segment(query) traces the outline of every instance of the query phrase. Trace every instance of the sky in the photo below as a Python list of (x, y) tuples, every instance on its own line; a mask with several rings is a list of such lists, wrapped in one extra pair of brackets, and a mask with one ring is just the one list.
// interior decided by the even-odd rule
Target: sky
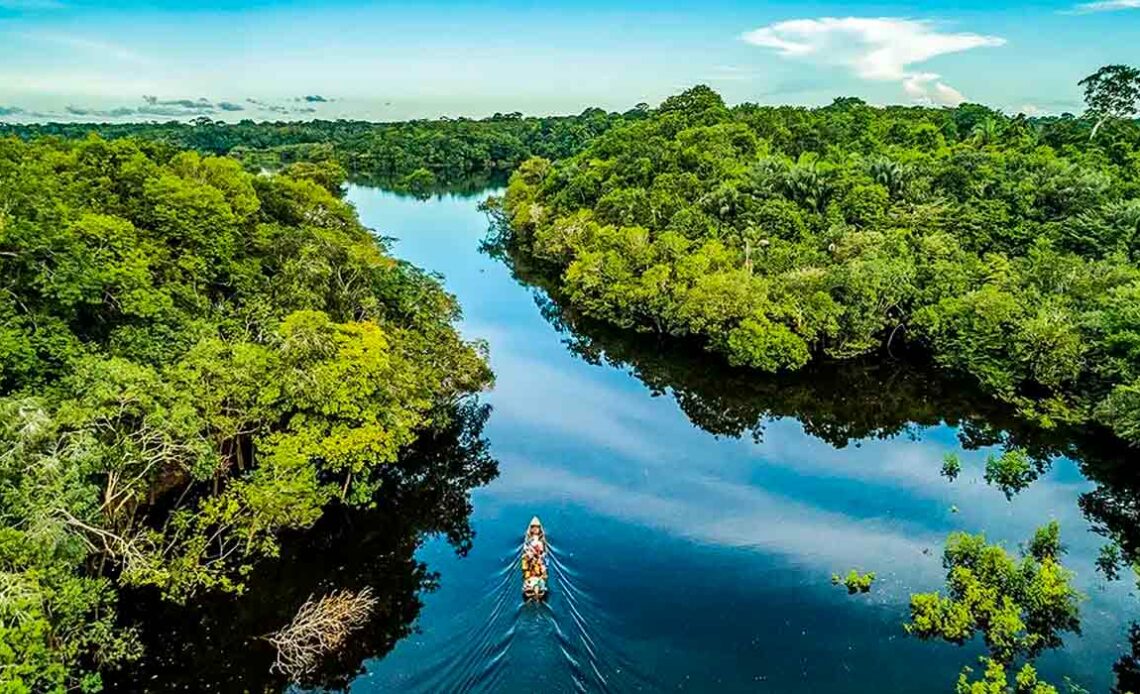
[(0, 121), (77, 120), (261, 119), (360, 118), (378, 120), (489, 115), (497, 111), (536, 114), (577, 113), (590, 106), (623, 111), (642, 101), (652, 105), (694, 84), (709, 84), (731, 103), (824, 105), (837, 96), (856, 96), (876, 104), (954, 104), (966, 100), (1028, 115), (1081, 111), (1079, 80), (1107, 63), (1140, 63), (1140, 0), (1036, 0), (1002, 4), (972, 0), (807, 2), (708, 0), (697, 2), (502, 1), (350, 2), (339, 0), (172, 1), (0, 0)]

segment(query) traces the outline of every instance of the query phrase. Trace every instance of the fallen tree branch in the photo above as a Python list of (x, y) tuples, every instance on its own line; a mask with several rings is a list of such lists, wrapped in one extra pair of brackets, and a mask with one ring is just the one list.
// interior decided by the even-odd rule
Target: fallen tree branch
[(372, 595), (369, 587), (355, 593), (348, 591), (335, 591), (317, 600), (310, 596), (299, 609), (291, 622), (267, 639), (277, 650), (277, 656), (271, 670), (281, 672), (295, 681), (314, 671), (322, 659), (341, 648), (352, 633), (367, 623), (378, 601)]

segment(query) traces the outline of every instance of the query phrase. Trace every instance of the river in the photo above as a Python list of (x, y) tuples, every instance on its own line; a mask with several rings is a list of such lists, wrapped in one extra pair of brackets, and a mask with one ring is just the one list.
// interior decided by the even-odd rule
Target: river
[[(365, 224), (392, 238), (395, 254), (439, 275), (464, 306), (463, 333), (487, 341), (497, 382), (487, 399), (493, 409), (485, 431), (501, 474), (473, 495), (474, 546), (462, 557), (443, 539), (430, 540), (416, 554), (438, 577), (438, 589), (424, 595), (414, 632), (383, 658), (368, 661), (350, 691), (659, 691), (886, 692), (949, 691), (962, 665), (972, 664), (981, 647), (919, 642), (902, 632), (910, 593), (942, 587), (941, 546), (951, 530), (981, 532), (1014, 548), (1047, 520), (1058, 519), (1078, 588), (1089, 597), (1082, 605), (1082, 634), (1039, 660), (1039, 669), (1055, 682), (1066, 676), (1093, 692), (1111, 688), (1112, 663), (1126, 649), (1129, 618), (1138, 612), (1129, 580), (1108, 584), (1093, 568), (1103, 538), (1092, 532), (1077, 499), (1095, 489), (1070, 458), (1060, 457), (1027, 489), (1009, 498), (982, 480), (985, 456), (999, 448), (977, 444), (952, 403), (944, 415), (928, 393), (915, 394), (919, 422), (873, 421), (878, 402), (901, 390), (889, 374), (872, 373), (853, 383), (838, 379), (837, 405), (796, 404), (793, 393), (809, 399), (820, 383), (775, 384), (756, 411), (735, 419), (738, 393), (716, 394), (740, 384), (712, 378), (697, 386), (655, 363), (651, 348), (642, 360), (610, 345), (604, 359), (555, 319), (541, 291), (517, 282), (506, 264), (478, 250), (488, 224), (473, 198), (443, 197), (422, 201), (357, 186), (348, 191)], [(554, 555), (551, 597), (546, 605), (522, 604), (515, 561), (524, 526), (535, 513), (545, 522)], [(870, 594), (850, 596), (829, 579), (853, 567), (878, 574)], [(960, 455), (963, 472), (952, 483), (939, 474), (943, 456), (950, 451)], [(843, 422), (844, 398), (856, 412)], [(678, 373), (701, 374), (700, 362)]]
[[(439, 197), (423, 201), (355, 185), (348, 192), (364, 223), (389, 239), (396, 255), (439, 275), (462, 304), (464, 335), (486, 341), (497, 380), (493, 390), (458, 413), (453, 425), (416, 445), (385, 482), (376, 508), (360, 511), (333, 510), (312, 530), (285, 538), (280, 558), (259, 565), (242, 597), (209, 596), (182, 608), (143, 590), (123, 601), (124, 618), (140, 623), (147, 656), (136, 668), (111, 676), (108, 691), (274, 691), (285, 687), (264, 636), (288, 621), (307, 596), (368, 586), (379, 600), (375, 617), (334, 660), (295, 691), (410, 692), (510, 691), (879, 692), (952, 691), (958, 672), (984, 652), (978, 640), (965, 646), (920, 641), (905, 634), (909, 595), (942, 588), (941, 547), (951, 531), (982, 532), (1013, 550), (1049, 519), (1058, 520), (1077, 587), (1088, 597), (1081, 605), (1082, 633), (1037, 660), (1043, 676), (1060, 685), (1066, 676), (1092, 693), (1113, 687), (1113, 663), (1129, 650), (1128, 627), (1138, 612), (1133, 579), (1108, 583), (1094, 568), (1104, 538), (1093, 529), (1104, 524), (1139, 542), (1140, 481), (1100, 437), (1071, 438), (1026, 427), (968, 387), (901, 362), (823, 365), (780, 377), (726, 368), (690, 347), (607, 330), (565, 312), (537, 287), (534, 274), (479, 249), (489, 226), (474, 197)], [(518, 559), (522, 533), (533, 514), (542, 517), (551, 545), (551, 593), (544, 604), (523, 604)], [(983, 480), (986, 456), (1012, 443), (1052, 462), (1022, 491), (997, 489)], [(877, 574), (870, 593), (850, 595), (830, 577), (854, 569)], [(952, 482), (940, 473), (947, 452), (960, 456), (962, 471)]]

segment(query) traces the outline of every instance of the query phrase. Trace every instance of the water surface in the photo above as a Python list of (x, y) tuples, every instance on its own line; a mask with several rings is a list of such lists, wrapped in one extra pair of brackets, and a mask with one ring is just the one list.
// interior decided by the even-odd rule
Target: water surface
[[(900, 366), (828, 368), (780, 379), (720, 370), (708, 360), (672, 354), (673, 346), (577, 331), (541, 291), (516, 281), (508, 265), (478, 250), (488, 224), (473, 198), (443, 197), (421, 202), (362, 186), (348, 191), (365, 224), (393, 240), (395, 254), (440, 275), (464, 307), (463, 332), (488, 342), (497, 384), (486, 400), (494, 407), (484, 432), (500, 475), (472, 495), (474, 543), (464, 556), (442, 538), (429, 540), (414, 555), (439, 579), (435, 591), (421, 591), (412, 633), (380, 657), (366, 660), (350, 691), (662, 691), (883, 692), (950, 691), (962, 665), (973, 664), (981, 647), (918, 642), (902, 633), (909, 594), (942, 587), (941, 547), (947, 533), (959, 529), (982, 533), (1013, 548), (1049, 519), (1058, 519), (1078, 587), (1089, 597), (1082, 605), (1083, 634), (1039, 660), (1039, 669), (1055, 682), (1067, 675), (1093, 692), (1111, 688), (1112, 664), (1126, 648), (1128, 623), (1137, 612), (1129, 581), (1107, 584), (1092, 567), (1103, 538), (1095, 533), (1078, 500), (1101, 493), (1070, 458), (1058, 457), (1035, 483), (1010, 499), (982, 481), (984, 458), (1009, 436), (1000, 418), (950, 384), (935, 383)], [(553, 548), (551, 596), (545, 605), (522, 604), (516, 560), (523, 527), (535, 513), (543, 517)], [(829, 579), (852, 568), (877, 572), (878, 579), (868, 595), (849, 596)], [(952, 484), (940, 475), (941, 458), (948, 451), (961, 455), (963, 472)]]

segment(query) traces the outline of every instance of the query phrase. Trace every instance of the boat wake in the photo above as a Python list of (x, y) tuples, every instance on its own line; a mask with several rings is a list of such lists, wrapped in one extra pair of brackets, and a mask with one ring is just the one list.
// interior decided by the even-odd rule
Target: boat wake
[(499, 568), (476, 600), (465, 610), (468, 624), (434, 654), (428, 667), (412, 680), (403, 682), (401, 688), (410, 691), (449, 691), (454, 692), (523, 691), (570, 692), (657, 691), (649, 678), (639, 675), (615, 647), (613, 626), (581, 583), (569, 557), (547, 541), (550, 590), (544, 601), (522, 599), (521, 548), (515, 546), (501, 553)]

